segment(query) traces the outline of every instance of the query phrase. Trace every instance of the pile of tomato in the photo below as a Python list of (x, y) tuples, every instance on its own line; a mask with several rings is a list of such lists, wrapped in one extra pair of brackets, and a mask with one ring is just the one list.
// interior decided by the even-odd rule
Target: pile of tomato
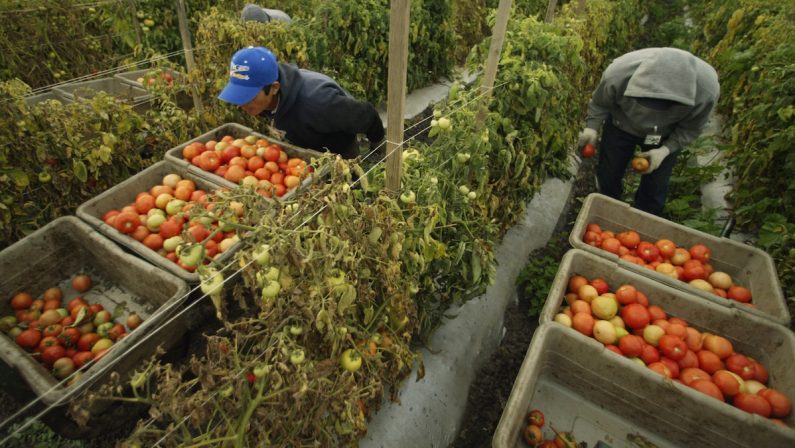
[(544, 439), (543, 433), (543, 429), (545, 422), (545, 417), (542, 411), (538, 410), (533, 410), (528, 413), (527, 418), (528, 423), (521, 433), (524, 441), (528, 446), (536, 448), (576, 448), (578, 445), (572, 434), (568, 432), (554, 430), (551, 424), (549, 425), (555, 436), (551, 439)]
[[(62, 289), (58, 287), (52, 287), (44, 291), (41, 297), (35, 299), (32, 295), (24, 291), (16, 293), (9, 302), (15, 314), (0, 318), (0, 328), (43, 365), (58, 379), (66, 378), (90, 361), (100, 359), (117, 342), (140, 325), (143, 320), (135, 313), (129, 314), (126, 319), (127, 328), (122, 324), (115, 321), (113, 314), (98, 303), (90, 303), (81, 296), (77, 296), (65, 301)], [(92, 288), (92, 279), (87, 275), (77, 275), (72, 280), (72, 288), (81, 295)]]
[(196, 142), (188, 144), (183, 148), (182, 157), (193, 165), (222, 177), (231, 182), (255, 188), (257, 192), (266, 197), (280, 197), (297, 187), (312, 170), (302, 158), (290, 158), (282, 146), (252, 135), (239, 139), (226, 135), (219, 141)]
[(681, 318), (669, 316), (661, 307), (650, 304), (647, 296), (632, 285), (624, 284), (611, 293), (608, 284), (601, 278), (588, 279), (580, 275), (574, 275), (569, 279), (564, 308), (555, 317), (555, 321), (601, 342), (610, 351), (628, 358), (658, 373), (690, 387), (718, 400), (728, 402), (745, 411), (771, 418), (777, 423), (787, 426), (781, 419), (791, 413), (791, 401), (785, 394), (767, 386), (768, 370), (761, 362), (735, 351), (731, 341), (722, 336), (700, 331)]
[(655, 242), (643, 241), (638, 233), (630, 230), (618, 233), (602, 229), (597, 223), (589, 223), (583, 236), (583, 242), (619, 256), (622, 259), (687, 283), (694, 287), (714, 294), (720, 297), (730, 299), (753, 307), (750, 289), (736, 284), (730, 275), (724, 272), (716, 271), (710, 261), (711, 251), (705, 244), (695, 244), (688, 248), (678, 246), (670, 239), (660, 239)]
[[(120, 209), (109, 210), (101, 217), (104, 222), (122, 233), (127, 234), (173, 262), (188, 272), (194, 272), (198, 265), (209, 262), (208, 259), (226, 251), (239, 240), (234, 228), (221, 224), (215, 219), (208, 217), (188, 221), (185, 216), (189, 209), (197, 204), (211, 211), (214, 204), (208, 198), (207, 192), (196, 188), (195, 182), (172, 173), (164, 176), (162, 183), (154, 186), (148, 191), (138, 193), (134, 202)], [(244, 211), (242, 203), (232, 201), (230, 206), (239, 217)]]

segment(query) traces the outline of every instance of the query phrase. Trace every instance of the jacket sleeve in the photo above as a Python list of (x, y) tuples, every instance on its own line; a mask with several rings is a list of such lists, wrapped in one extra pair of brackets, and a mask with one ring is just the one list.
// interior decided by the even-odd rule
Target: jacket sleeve
[(323, 107), (315, 109), (315, 121), (314, 126), (318, 132), (347, 132), (353, 134), (365, 134), (370, 142), (378, 142), (382, 140), (385, 134), (382, 122), (375, 107), (367, 102), (357, 100), (338, 91), (334, 91), (324, 102)]
[(678, 123), (673, 131), (662, 144), (670, 149), (671, 153), (676, 153), (688, 145), (700, 136), (708, 121), (709, 117), (717, 99), (717, 98), (698, 104), (687, 117)]
[(607, 70), (603, 75), (598, 85), (593, 94), (588, 106), (588, 111), (586, 119), (586, 127), (592, 129), (599, 130), (607, 117), (617, 102), (617, 85), (611, 79)]

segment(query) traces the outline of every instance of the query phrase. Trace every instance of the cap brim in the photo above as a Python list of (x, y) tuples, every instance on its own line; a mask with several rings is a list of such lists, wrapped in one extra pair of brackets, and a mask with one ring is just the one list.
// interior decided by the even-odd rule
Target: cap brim
[(228, 83), (219, 95), (218, 98), (226, 102), (241, 106), (246, 104), (255, 98), (258, 93), (262, 88), (255, 86), (244, 86)]

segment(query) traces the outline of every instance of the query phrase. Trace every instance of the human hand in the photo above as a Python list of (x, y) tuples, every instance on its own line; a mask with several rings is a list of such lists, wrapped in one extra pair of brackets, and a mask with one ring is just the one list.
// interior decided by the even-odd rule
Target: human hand
[(666, 157), (670, 154), (670, 149), (663, 145), (662, 147), (643, 152), (637, 154), (638, 157), (643, 157), (649, 159), (649, 168), (642, 174), (649, 174), (658, 169), (661, 164)]
[(582, 147), (587, 144), (595, 145), (597, 138), (597, 131), (593, 129), (589, 128), (585, 128), (584, 130), (579, 133), (577, 147), (578, 149)]

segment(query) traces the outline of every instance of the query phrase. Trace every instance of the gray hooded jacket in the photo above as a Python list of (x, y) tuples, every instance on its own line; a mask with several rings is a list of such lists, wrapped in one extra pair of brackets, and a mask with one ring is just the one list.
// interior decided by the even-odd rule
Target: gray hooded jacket
[[(673, 48), (649, 48), (631, 52), (616, 58), (605, 71), (590, 101), (586, 122), (588, 128), (599, 129), (610, 114), (614, 126), (640, 138), (650, 134), (663, 135), (662, 145), (668, 147), (672, 153), (679, 151), (698, 137), (705, 126), (711, 112), (719, 97), (719, 86), (717, 73), (712, 66), (688, 52)], [(665, 110), (642, 105), (636, 98), (647, 98), (676, 102)]]

